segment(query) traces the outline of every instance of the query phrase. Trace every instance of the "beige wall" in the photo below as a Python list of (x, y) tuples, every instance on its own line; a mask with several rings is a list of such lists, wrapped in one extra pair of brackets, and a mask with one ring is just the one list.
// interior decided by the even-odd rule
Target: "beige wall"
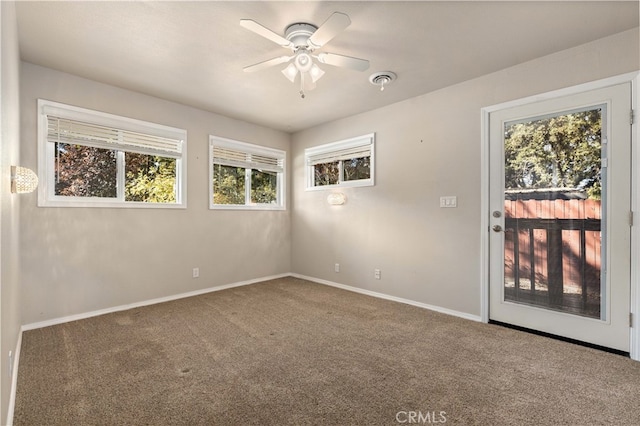
[[(480, 317), (481, 186), (481, 108), (516, 99), (640, 69), (638, 31), (635, 29), (386, 107), (316, 127), (293, 135), (291, 156), (293, 167), (292, 267), (295, 273), (360, 288)], [(344, 189), (348, 201), (344, 206), (332, 207), (325, 202), (327, 191), (305, 191), (303, 154), (305, 148), (356, 136), (376, 132), (376, 186)], [(439, 208), (439, 196), (458, 196), (458, 208)], [(381, 268), (381, 280), (374, 280), (374, 268)], [(340, 263), (340, 273), (334, 273), (334, 263)]]
[(19, 280), (19, 207), (20, 197), (10, 193), (10, 166), (19, 164), (20, 123), (19, 112), (19, 60), (17, 31), (14, 2), (4, 2), (0, 2), (1, 53), (0, 122), (1, 135), (0, 140), (0, 303), (1, 324), (0, 364), (0, 423), (4, 424), (7, 414), (11, 384), (8, 365), (9, 350), (15, 353), (21, 323), (21, 304)]
[[(23, 293), (23, 324), (39, 322), (257, 278), (290, 272), (290, 209), (286, 211), (213, 211), (208, 209), (208, 134), (289, 150), (290, 138), (288, 134), (95, 82), (23, 62), (21, 76), (22, 164), (35, 169), (37, 164), (36, 119), (36, 100), (41, 98), (185, 129), (188, 133), (188, 167), (187, 209), (55, 208), (38, 208), (36, 193), (24, 196), (22, 204), (22, 258), (21, 282)], [(192, 267), (200, 267), (200, 278), (192, 279)]]

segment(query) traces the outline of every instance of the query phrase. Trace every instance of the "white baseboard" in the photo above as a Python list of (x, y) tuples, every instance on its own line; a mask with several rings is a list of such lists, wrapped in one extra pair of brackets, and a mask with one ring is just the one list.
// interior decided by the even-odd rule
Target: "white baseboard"
[(44, 321), (22, 325), (22, 331), (26, 331), (107, 314), (170, 301), (247, 285), (279, 278), (290, 276), (350, 291), (388, 300), (406, 304), (474, 321), (481, 322), (480, 316), (470, 314), (441, 307), (385, 294), (342, 284), (330, 281), (295, 273), (286, 273), (276, 275), (263, 277), (214, 287), (133, 303), (79, 314), (56, 318)]
[(441, 307), (385, 294), (342, 284), (330, 281), (295, 273), (286, 273), (276, 275), (263, 277), (204, 289), (128, 304), (79, 314), (56, 318), (44, 321), (26, 324), (21, 327), (21, 331), (26, 331), (107, 314), (131, 309), (180, 299), (223, 290), (257, 283), (274, 279), (290, 276), (350, 291), (388, 300), (406, 304), (474, 321), (481, 322), (480, 316), (470, 314)]
[(180, 299), (242, 286), (248, 285), (279, 278), (290, 276), (289, 273), (263, 277), (199, 290), (179, 294), (158, 298), (143, 301), (130, 304), (122, 305), (89, 312), (78, 314), (27, 324), (22, 326), (23, 331), (31, 330), (64, 323), (88, 318), (111, 313), (123, 311), (131, 309)]
[(7, 426), (12, 426), (13, 422), (15, 407), (15, 402), (17, 386), (18, 375), (18, 371), (20, 355), (22, 336), (22, 328), (19, 333), (13, 359), (12, 373), (10, 389), (9, 402), (6, 423)]
[(480, 316), (470, 314), (445, 308), (398, 297), (385, 294), (338, 283), (330, 281), (307, 276), (295, 273), (291, 273), (290, 276), (346, 290), (374, 297), (410, 305), (458, 317), (478, 322), (483, 322)]

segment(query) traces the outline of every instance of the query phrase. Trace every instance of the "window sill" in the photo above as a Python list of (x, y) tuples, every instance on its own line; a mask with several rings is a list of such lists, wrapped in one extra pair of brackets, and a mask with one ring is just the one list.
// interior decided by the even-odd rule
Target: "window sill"
[(38, 201), (38, 207), (51, 208), (126, 208), (159, 209), (186, 209), (187, 207), (186, 202), (182, 203), (158, 203), (136, 202), (128, 202), (106, 201), (99, 200), (89, 201), (49, 200), (45, 200), (43, 201)]
[(331, 185), (309, 186), (305, 187), (305, 191), (333, 190), (334, 189), (356, 187), (376, 186), (372, 180), (367, 180), (365, 181), (356, 181), (344, 182), (339, 184)]
[(210, 205), (209, 208), (211, 210), (249, 210), (260, 211), (285, 211), (287, 207), (281, 206), (271, 206), (263, 205), (265, 206), (259, 205), (261, 206), (255, 205)]

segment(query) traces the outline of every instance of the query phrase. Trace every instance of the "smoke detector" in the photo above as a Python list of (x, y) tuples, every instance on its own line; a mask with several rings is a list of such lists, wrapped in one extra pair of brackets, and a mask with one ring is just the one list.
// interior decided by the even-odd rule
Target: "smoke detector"
[(386, 86), (391, 83), (397, 79), (397, 75), (395, 73), (388, 71), (379, 72), (372, 74), (369, 78), (369, 82), (374, 85), (379, 86), (381, 91), (384, 91), (385, 87)]

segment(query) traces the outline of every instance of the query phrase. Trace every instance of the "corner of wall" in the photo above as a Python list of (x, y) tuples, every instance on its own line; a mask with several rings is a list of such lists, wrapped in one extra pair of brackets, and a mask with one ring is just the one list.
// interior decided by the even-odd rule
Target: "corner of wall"
[[(11, 425), (10, 398), (15, 386), (13, 378), (15, 371), (12, 365), (20, 338), (21, 313), (19, 277), (19, 200), (8, 191), (2, 190), (0, 194), (0, 333), (0, 417)], [(4, 189), (10, 186), (10, 166), (18, 164), (20, 156), (19, 75), (20, 65), (15, 1), (1, 1), (0, 6), (0, 26), (1, 30), (0, 41), (1, 62), (0, 77), (0, 107), (1, 111), (0, 134), (0, 183)]]

